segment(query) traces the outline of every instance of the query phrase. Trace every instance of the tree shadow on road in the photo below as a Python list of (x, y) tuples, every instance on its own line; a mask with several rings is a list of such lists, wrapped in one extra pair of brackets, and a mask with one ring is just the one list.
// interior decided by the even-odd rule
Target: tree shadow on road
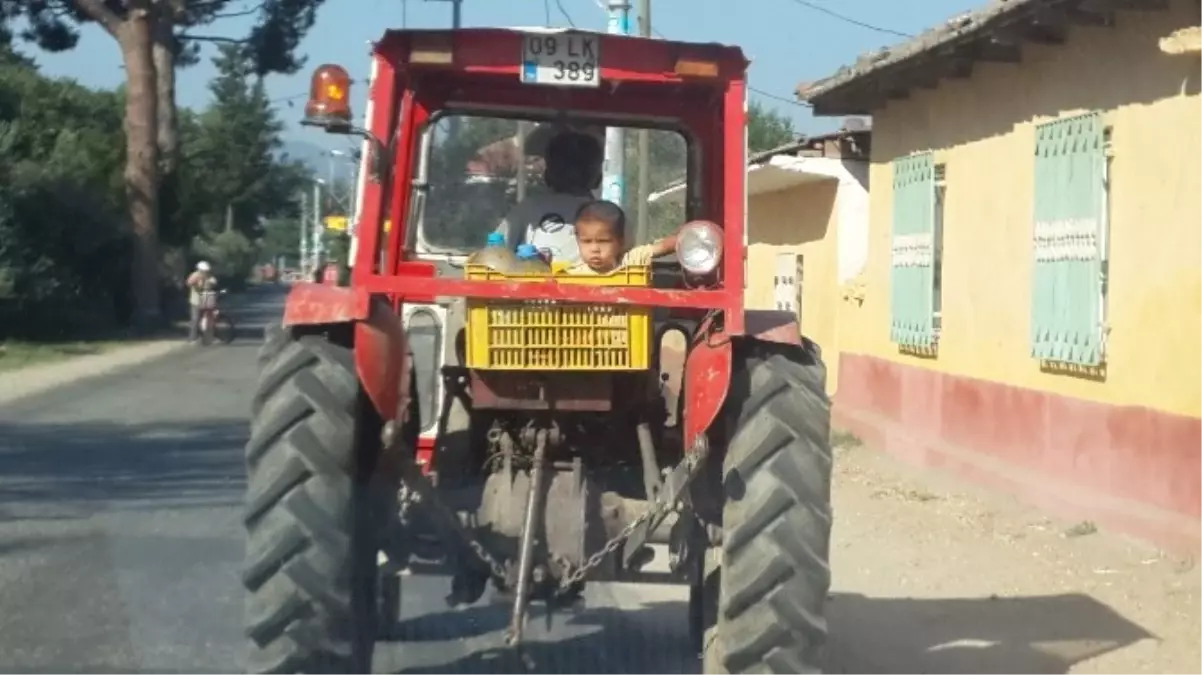
[[(831, 650), (827, 673), (1067, 673), (1074, 665), (1155, 636), (1088, 595), (1070, 593), (1061, 595), (1002, 599), (975, 598), (939, 599), (871, 598), (856, 594), (835, 594), (829, 603)], [(445, 641), (457, 645), (458, 657), (438, 664), (423, 660), (396, 673), (696, 673), (700, 667), (687, 636), (687, 604), (682, 601), (650, 604), (631, 610), (602, 607), (582, 610), (570, 616), (559, 615), (554, 633), (533, 634), (520, 653), (504, 647), (500, 640), (507, 623), (507, 605), (488, 605), (420, 616), (399, 624), (396, 636), (405, 655), (419, 644)], [(531, 616), (531, 626), (541, 623), (541, 611)]]
[(114, 501), (124, 508), (199, 508), (234, 504), (241, 500), (245, 477), (241, 453), (249, 428), (245, 418), (209, 421), (180, 421), (135, 425), (90, 422), (78, 424), (0, 424), (0, 521), (87, 516), (103, 503), (111, 507)]

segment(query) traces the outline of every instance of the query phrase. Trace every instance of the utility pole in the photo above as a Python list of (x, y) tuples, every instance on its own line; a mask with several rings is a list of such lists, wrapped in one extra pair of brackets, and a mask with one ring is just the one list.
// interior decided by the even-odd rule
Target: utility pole
[[(625, 129), (609, 126), (606, 131), (604, 175), (602, 184), (603, 198), (623, 206), (625, 190)], [(608, 13), (607, 33), (621, 35), (630, 35), (629, 15), (630, 5), (628, 0), (608, 0), (607, 9)]]
[(530, 123), (524, 120), (518, 122), (517, 133), (517, 152), (518, 164), (517, 171), (516, 200), (519, 204), (526, 198), (527, 188), (527, 160), (525, 152), (526, 145), (530, 129)]
[[(456, 31), (462, 27), (462, 4), (463, 0), (433, 0), (436, 1), (450, 2), (452, 7), (452, 17), (451, 28)], [(447, 127), (447, 136), (448, 140), (457, 138), (460, 127), (460, 117), (452, 115), (448, 118)]]
[[(636, 230), (636, 244), (642, 244), (648, 242), (649, 230), (648, 214), (649, 180), (649, 130), (643, 129), (638, 131), (638, 194)], [(651, 0), (639, 0), (639, 35), (644, 38), (650, 38), (652, 34), (651, 17)]]
[(313, 185), (313, 211), (312, 258), (310, 274), (314, 273), (317, 271), (322, 251), (322, 237), (324, 228), (322, 221), (322, 205), (321, 194), (322, 180), (316, 179)]
[(299, 217), (299, 253), (298, 268), (303, 276), (305, 273), (306, 262), (308, 258), (308, 247), (307, 222), (309, 213), (306, 193), (303, 190), (300, 195), (301, 206)]

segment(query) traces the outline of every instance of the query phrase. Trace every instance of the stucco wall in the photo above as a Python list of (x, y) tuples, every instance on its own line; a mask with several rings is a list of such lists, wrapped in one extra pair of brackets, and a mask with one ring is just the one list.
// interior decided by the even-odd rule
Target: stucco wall
[(776, 270), (776, 255), (784, 251), (804, 255), (804, 273), (800, 314), (802, 332), (822, 346), (828, 367), (828, 391), (833, 393), (837, 382), (838, 354), (836, 315), (838, 311), (837, 270), (837, 211), (834, 207), (839, 183), (834, 179), (819, 179), (787, 189), (749, 197), (748, 281), (745, 296), (746, 306), (751, 309), (775, 309), (773, 280)]
[[(1064, 46), (1024, 45), (1022, 64), (978, 64), (970, 79), (943, 81), (936, 90), (918, 90), (874, 114), (870, 241), (863, 302), (843, 301), (839, 330), (842, 350), (875, 356), (913, 366), (1101, 402), (1140, 406), (1198, 417), (1201, 406), (1202, 339), (1200, 249), (1200, 105), (1197, 57), (1167, 56), (1158, 50), (1158, 39), (1177, 29), (1200, 22), (1197, 0), (1175, 0), (1166, 12), (1119, 12), (1115, 28), (1075, 28)], [(1106, 372), (1087, 376), (1045, 372), (1029, 354), (1034, 123), (1091, 110), (1103, 111), (1112, 130), (1109, 318), (1110, 330)], [(943, 277), (943, 328), (937, 357), (903, 355), (889, 340), (891, 159), (928, 148), (947, 166)], [(820, 273), (807, 271), (807, 284), (816, 289)], [(817, 328), (826, 331), (827, 314), (821, 312)]]

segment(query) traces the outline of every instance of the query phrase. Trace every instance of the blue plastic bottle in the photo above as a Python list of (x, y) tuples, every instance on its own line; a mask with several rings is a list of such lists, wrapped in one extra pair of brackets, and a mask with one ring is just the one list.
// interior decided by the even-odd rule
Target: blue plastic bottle
[(535, 246), (531, 244), (523, 244), (518, 247), (517, 252), (518, 264), (514, 271), (519, 274), (547, 274), (551, 272), (550, 267)]
[(471, 255), (468, 260), (468, 264), (475, 265), (485, 265), (497, 271), (507, 274), (512, 273), (517, 261), (513, 252), (506, 247), (504, 237), (501, 233), (493, 232), (488, 235), (485, 247)]

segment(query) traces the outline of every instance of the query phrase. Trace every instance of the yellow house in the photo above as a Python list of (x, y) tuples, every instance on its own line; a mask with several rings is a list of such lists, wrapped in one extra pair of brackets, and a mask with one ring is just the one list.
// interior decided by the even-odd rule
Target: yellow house
[(1197, 0), (1009, 0), (960, 16), (904, 44), (865, 56), (827, 79), (798, 89), (819, 115), (872, 115), (873, 125), (867, 259), (862, 275), (842, 289), (835, 321), (839, 364), (835, 423), (856, 432), (868, 443), (923, 465), (940, 466), (1006, 490), (1065, 517), (1084, 519), (1192, 553), (1199, 548), (1202, 451), (1202, 308), (1200, 118)]
[[(867, 260), (869, 225), (868, 170), (871, 131), (849, 126), (837, 132), (812, 137), (749, 157), (746, 180), (747, 201), (746, 307), (797, 312), (803, 333), (822, 347), (828, 366), (827, 391), (833, 394), (837, 388), (838, 358), (831, 358), (837, 348), (840, 288), (861, 275)], [(680, 200), (685, 192), (681, 184), (650, 195), (649, 201)]]

